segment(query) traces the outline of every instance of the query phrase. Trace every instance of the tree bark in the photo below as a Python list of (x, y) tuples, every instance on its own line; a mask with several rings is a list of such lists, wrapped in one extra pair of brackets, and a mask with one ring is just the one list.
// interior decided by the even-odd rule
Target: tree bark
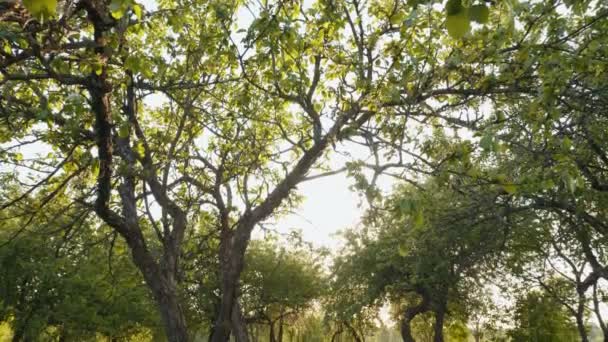
[(411, 322), (416, 316), (429, 310), (429, 301), (427, 297), (423, 295), (422, 297), (422, 301), (416, 306), (406, 309), (401, 325), (401, 333), (403, 342), (416, 342), (412, 335), (411, 330)]
[(577, 314), (576, 319), (576, 323), (578, 332), (581, 339), (581, 342), (589, 342), (584, 322), (584, 318), (582, 316)]
[(434, 333), (433, 341), (436, 342), (444, 342), (443, 328), (445, 316), (445, 308), (443, 307), (436, 310), (435, 314)]
[(593, 286), (592, 298), (593, 304), (593, 310), (595, 314), (597, 320), (602, 331), (603, 336), (603, 340), (604, 342), (608, 342), (608, 327), (602, 316), (600, 306), (600, 302), (598, 298), (597, 284), (596, 282)]
[(25, 328), (23, 327), (18, 327), (20, 328), (16, 329), (12, 337), (12, 342), (21, 342), (23, 338)]
[(283, 340), (283, 318), (282, 314), (283, 314), (281, 311), (281, 316), (279, 320), (279, 329), (278, 338), (278, 342), (282, 342)]
[[(185, 318), (180, 306), (175, 278), (177, 263), (178, 248), (172, 245), (166, 245), (162, 266), (154, 259), (147, 248), (143, 234), (137, 222), (137, 213), (135, 205), (134, 182), (131, 176), (125, 176), (119, 191), (122, 199), (123, 211), (123, 216), (118, 215), (110, 209), (108, 205), (111, 189), (112, 165), (111, 114), (109, 94), (110, 90), (109, 85), (106, 80), (107, 75), (105, 69), (100, 76), (94, 76), (95, 80), (88, 89), (92, 99), (92, 108), (96, 115), (96, 129), (98, 136), (97, 144), (100, 158), (100, 174), (98, 178), (98, 195), (95, 205), (95, 210), (98, 216), (117, 231), (126, 241), (131, 251), (133, 261), (141, 272), (145, 281), (152, 293), (161, 315), (168, 341), (173, 342), (187, 342), (188, 338)], [(127, 152), (123, 151), (127, 156)]]
[(585, 325), (585, 317), (584, 319), (586, 304), (586, 300), (585, 293), (579, 289), (578, 294), (578, 304), (576, 312), (576, 323), (578, 332), (582, 342), (589, 342), (589, 340)]
[[(237, 298), (240, 274), (244, 266), (244, 254), (248, 241), (248, 237), (238, 235), (231, 231), (223, 231), (220, 244), (220, 267), (221, 279), (220, 283), (221, 295), (221, 301), (219, 313), (215, 323), (213, 335), (210, 342), (226, 342), (229, 340), (231, 331), (236, 323), (238, 331), (246, 331), (243, 320), (233, 321), (233, 311)], [(240, 342), (247, 342), (246, 336), (245, 340)]]
[(333, 333), (331, 340), (331, 342), (337, 342), (337, 340), (342, 333), (343, 332), (343, 328), (341, 324), (338, 329)]
[(271, 321), (269, 324), (269, 342), (276, 342), (276, 338), (274, 328), (274, 322)]
[(164, 324), (167, 337), (170, 342), (186, 342), (189, 340), (187, 332), (187, 328), (185, 318), (177, 297), (173, 287), (173, 291), (171, 290), (154, 295), (160, 308), (162, 320)]
[(151, 291), (159, 309), (167, 338), (171, 342), (185, 342), (189, 341), (186, 322), (179, 300), (177, 285), (176, 281), (173, 275), (174, 271), (169, 267), (162, 267), (164, 270), (156, 263), (145, 246), (141, 231), (137, 230), (132, 230), (126, 237), (127, 243), (131, 249), (132, 255), (135, 265), (139, 268), (143, 275), (146, 283)]
[[(250, 239), (251, 233), (255, 226), (273, 213), (289, 195), (296, 185), (301, 182), (314, 164), (322, 155), (332, 140), (337, 138), (341, 128), (358, 113), (357, 107), (353, 107), (350, 111), (339, 118), (325, 135), (316, 140), (312, 147), (305, 152), (293, 168), (276, 186), (259, 205), (248, 209), (240, 219), (234, 230), (228, 222), (228, 214), (218, 189), (215, 196), (220, 208), (221, 224), (222, 228), (220, 239), (220, 266), (221, 272), (220, 288), (222, 292), (220, 310), (215, 323), (214, 333), (210, 342), (227, 342), (231, 332), (231, 323), (233, 306), (237, 296), (239, 278), (243, 269), (245, 252)], [(368, 118), (360, 123), (356, 122), (360, 127)], [(307, 110), (314, 111), (313, 107)]]
[(232, 328), (237, 342), (249, 342), (249, 336), (247, 332), (247, 327), (243, 319), (242, 313), (240, 307), (238, 299), (236, 299), (234, 305), (232, 312)]
[(345, 324), (350, 331), (351, 331), (351, 335), (355, 341), (356, 342), (363, 342), (361, 337), (359, 335), (355, 328), (350, 324), (347, 322), (345, 322)]

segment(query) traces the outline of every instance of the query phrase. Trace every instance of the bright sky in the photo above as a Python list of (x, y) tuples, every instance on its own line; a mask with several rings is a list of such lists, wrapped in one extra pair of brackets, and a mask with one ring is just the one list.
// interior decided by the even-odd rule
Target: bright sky
[(286, 232), (292, 229), (301, 229), (305, 240), (313, 243), (318, 246), (337, 247), (337, 241), (336, 232), (341, 229), (354, 226), (358, 221), (362, 211), (358, 206), (359, 200), (357, 195), (348, 189), (352, 183), (344, 173), (333, 176), (317, 179), (301, 184), (298, 188), (300, 193), (305, 197), (304, 202), (296, 212), (278, 220), (276, 226), (280, 232)]

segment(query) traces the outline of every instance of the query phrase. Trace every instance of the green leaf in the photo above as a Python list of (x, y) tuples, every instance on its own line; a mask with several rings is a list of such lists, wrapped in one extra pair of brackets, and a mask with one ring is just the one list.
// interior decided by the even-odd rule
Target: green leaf
[(101, 75), (103, 71), (103, 65), (100, 63), (97, 63), (93, 64), (94, 71), (97, 76)]
[(514, 184), (503, 184), (502, 186), (503, 190), (509, 194), (515, 194), (517, 191), (517, 186)]
[(414, 226), (418, 228), (423, 226), (424, 224), (424, 215), (422, 211), (423, 210), (417, 210), (415, 214), (414, 221)]
[(125, 68), (130, 70), (134, 72), (139, 72), (140, 66), (140, 59), (134, 55), (130, 55), (125, 59), (124, 66)]
[(116, 19), (121, 19), (125, 14), (125, 13), (129, 7), (131, 1), (127, 0), (112, 0), (109, 6), (109, 10), (110, 10), (112, 16)]
[(541, 183), (541, 187), (546, 190), (549, 190), (555, 187), (555, 184), (553, 180), (551, 179), (546, 179), (548, 180), (543, 180)]
[(399, 244), (398, 249), (398, 254), (402, 257), (403, 257), (407, 256), (408, 252), (407, 246), (404, 244)]
[(32, 16), (40, 20), (44, 20), (55, 16), (57, 9), (57, 0), (23, 0), (22, 2), (24, 7), (29, 11)]
[(126, 122), (121, 123), (119, 127), (118, 134), (120, 138), (127, 138), (129, 135), (129, 123), (125, 121)]
[(45, 121), (48, 117), (50, 113), (49, 113), (48, 109), (41, 109), (37, 114), (37, 119), (43, 121)]
[(134, 150), (137, 154), (138, 154), (140, 158), (144, 158), (145, 152), (145, 150), (142, 142), (140, 141), (138, 141), (136, 145), (135, 143)]
[(448, 16), (451, 16), (459, 14), (463, 12), (464, 8), (461, 0), (449, 0), (446, 5), (445, 9)]
[(405, 13), (403, 11), (399, 11), (390, 17), (390, 23), (393, 25), (398, 25), (402, 24), (406, 17)]
[(486, 151), (490, 151), (493, 150), (494, 144), (493, 137), (489, 134), (487, 134), (483, 136), (479, 143), (481, 148)]
[(138, 19), (141, 20), (143, 17), (143, 12), (141, 6), (137, 4), (136, 4), (132, 6), (133, 12)]
[(576, 190), (577, 186), (576, 182), (573, 178), (569, 173), (565, 173), (563, 174), (562, 175), (562, 180), (566, 189), (571, 193), (574, 193)]
[(469, 19), (480, 24), (484, 24), (488, 22), (489, 16), (489, 11), (488, 7), (482, 4), (480, 5), (475, 5), (469, 8), (468, 13)]
[(506, 174), (498, 174), (494, 177), (494, 181), (497, 183), (504, 184), (507, 179), (508, 178)]
[(407, 215), (412, 211), (413, 205), (412, 201), (408, 199), (401, 199), (399, 202), (398, 207), (399, 205), (399, 212), (403, 215)]
[(448, 15), (446, 19), (446, 28), (450, 36), (456, 39), (462, 38), (469, 32), (470, 28), (470, 24), (469, 19), (464, 10), (462, 12), (455, 15)]
[(97, 177), (99, 175), (100, 167), (100, 163), (98, 158), (95, 158), (92, 163), (91, 169), (92, 174)]
[(570, 150), (572, 146), (572, 142), (570, 138), (566, 137), (564, 137), (564, 139), (562, 141), (562, 146), (564, 150)]

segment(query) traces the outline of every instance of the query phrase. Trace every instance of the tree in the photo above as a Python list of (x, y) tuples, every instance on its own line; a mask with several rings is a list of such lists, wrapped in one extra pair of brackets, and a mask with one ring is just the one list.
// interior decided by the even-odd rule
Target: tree
[(513, 341), (572, 341), (576, 340), (576, 327), (573, 322), (569, 319), (568, 314), (562, 306), (550, 296), (545, 295), (542, 291), (531, 291), (518, 299), (516, 306), (515, 317), (516, 327), (509, 333)]
[(243, 304), (244, 320), (250, 323), (262, 324), (269, 326), (269, 342), (282, 342), (284, 334), (290, 324), (301, 318), (319, 302), (325, 290), (325, 280), (322, 271), (322, 257), (315, 255), (314, 251), (307, 250), (306, 246), (299, 246), (293, 241), (286, 246), (280, 246), (271, 236), (264, 240), (253, 240), (246, 256), (246, 264), (242, 279), (242, 285), (240, 297)]
[[(12, 341), (42, 340), (45, 333), (61, 340), (89, 340), (100, 334), (109, 338), (122, 338), (142, 333), (155, 334), (160, 328), (154, 304), (141, 284), (139, 276), (130, 262), (124, 245), (116, 240), (106, 227), (94, 228), (87, 215), (81, 211), (57, 212), (42, 213), (37, 225), (18, 235), (14, 234), (20, 225), (15, 219), (8, 221), (0, 235), (0, 321), (9, 322), (13, 331)], [(63, 232), (61, 226), (70, 227)]]
[[(527, 279), (538, 283), (550, 295), (564, 306), (576, 321), (581, 340), (586, 341), (585, 315), (594, 283), (605, 276), (604, 242), (606, 237), (605, 222), (605, 191), (601, 185), (605, 176), (605, 119), (594, 106), (605, 101), (603, 77), (596, 78), (604, 71), (603, 51), (596, 49), (595, 44), (603, 45), (607, 11), (604, 4), (584, 3), (559, 7), (530, 6), (530, 15), (536, 18), (528, 31), (531, 38), (542, 26), (548, 29), (542, 44), (522, 45), (529, 53), (520, 56), (520, 60), (540, 92), (494, 103), (494, 117), (481, 125), (479, 146), (500, 172), (499, 179), (477, 174), (505, 187), (505, 191), (511, 193), (514, 206), (529, 208), (533, 220), (521, 225), (513, 225), (515, 233), (507, 250), (511, 257), (518, 260), (510, 271), (514, 274), (526, 274)], [(561, 9), (573, 18), (563, 26), (552, 20), (561, 17)], [(552, 63), (566, 63), (572, 66), (569, 70), (551, 68)], [(564, 282), (550, 280), (556, 277), (563, 278)], [(594, 10), (587, 13), (585, 5)]]
[[(44, 189), (48, 195), (32, 217), (61, 193), (69, 194), (69, 200), (92, 211), (126, 241), (134, 260), (158, 305), (169, 341), (188, 341), (188, 331), (180, 296), (180, 263), (186, 240), (195, 235), (199, 219), (219, 231), (220, 303), (212, 341), (226, 341), (232, 330), (241, 341), (247, 339), (236, 298), (246, 250), (254, 227), (293, 201), (292, 191), (324, 158), (333, 145), (350, 137), (372, 118), (390, 117), (399, 110), (412, 111), (437, 97), (449, 95), (469, 97), (480, 92), (465, 85), (443, 84), (442, 67), (437, 61), (441, 29), (440, 14), (429, 4), (423, 6), (429, 16), (418, 16), (415, 7), (404, 3), (363, 5), (358, 2), (317, 3), (305, 8), (297, 2), (271, 2), (255, 8), (255, 18), (243, 35), (234, 27), (241, 2), (193, 1), (184, 2), (162, 1), (158, 10), (149, 11), (132, 0), (86, 0), (75, 2), (24, 2), (25, 10), (16, 2), (3, 3), (1, 79), (2, 141), (15, 143), (3, 153), (3, 161), (16, 166), (18, 179), (23, 169), (32, 169), (35, 182), (5, 199), (2, 209), (17, 205), (27, 194)], [(19, 149), (29, 139), (53, 151), (47, 155), (25, 156)], [(425, 81), (403, 89), (404, 79)], [(160, 105), (150, 105), (152, 95), (163, 98)], [(428, 41), (410, 40), (417, 33)], [(374, 25), (362, 25), (370, 17)], [(421, 115), (432, 115), (421, 109)]]
[[(401, 330), (404, 341), (414, 341), (411, 323), (420, 315), (429, 312), (434, 314), (434, 341), (444, 341), (443, 331), (448, 311), (454, 319), (461, 313), (465, 320), (469, 298), (476, 286), (476, 280), (484, 274), (486, 266), (492, 268), (493, 262), (500, 253), (508, 237), (509, 230), (505, 220), (511, 209), (508, 202), (503, 201), (501, 191), (478, 191), (473, 194), (454, 191), (433, 178), (416, 187), (410, 185), (399, 188), (385, 200), (382, 207), (370, 210), (365, 228), (360, 231), (352, 231), (347, 234), (347, 247), (335, 263), (336, 283), (341, 285), (340, 292), (353, 293), (353, 309), (378, 306), (385, 297), (397, 306), (397, 318), (402, 321)], [(455, 178), (451, 181), (456, 184), (463, 180)]]
[[(509, 195), (517, 192), (524, 207), (532, 200), (537, 207), (574, 217), (594, 232), (581, 245), (594, 246), (606, 227), (580, 204), (537, 196), (543, 181), (544, 165), (532, 162), (549, 147), (552, 152), (567, 132), (576, 137), (569, 142), (580, 148), (567, 163), (553, 155), (550, 179), (561, 179), (570, 190), (582, 179), (592, 186), (584, 198), (589, 201), (602, 196), (605, 158), (601, 144), (605, 122), (598, 116), (589, 124), (581, 113), (601, 113), (604, 65), (606, 12), (604, 3), (587, 1), (549, 3), (500, 1), (492, 11), (483, 4), (450, 0), (442, 10), (429, 1), (320, 1), (315, 2), (275, 1), (258, 3), (193, 0), (160, 2), (158, 9), (148, 10), (133, 0), (83, 0), (77, 2), (48, 0), (1, 3), (0, 97), (2, 162), (15, 168), (8, 177), (22, 184), (2, 198), (1, 210), (16, 208), (32, 193), (45, 193), (34, 209), (21, 213), (33, 223), (45, 208), (61, 199), (92, 212), (124, 239), (160, 311), (169, 341), (189, 341), (186, 313), (183, 256), (190, 254), (215, 255), (208, 264), (216, 266), (219, 289), (212, 341), (226, 341), (232, 333), (241, 341), (248, 340), (238, 296), (247, 248), (254, 228), (298, 202), (295, 190), (301, 182), (340, 171), (327, 169), (329, 155), (346, 141), (368, 146), (374, 164), (356, 161), (346, 166), (373, 199), (375, 189), (361, 176), (364, 168), (373, 170), (372, 186), (380, 173), (404, 167), (449, 179), (450, 166)], [(502, 153), (504, 145), (519, 155), (527, 169), (509, 164), (478, 175), (465, 166), (474, 153), (467, 145)], [(478, 130), (481, 140), (449, 145), (441, 134), (425, 141), (410, 131), (443, 125)], [(593, 250), (584, 252), (593, 269), (588, 288), (607, 272)], [(433, 308), (441, 322), (448, 290), (433, 288)], [(548, 146), (522, 145), (542, 127)], [(472, 113), (492, 101), (495, 119)], [(218, 243), (194, 245), (189, 240), (203, 240), (201, 235), (215, 235)], [(243, 24), (236, 19), (244, 8), (250, 9), (253, 21)], [(571, 61), (574, 69), (558, 72), (553, 66), (561, 60)], [(32, 143), (50, 151), (46, 154), (26, 153)], [(438, 254), (425, 266), (438, 266), (449, 275)], [(487, 24), (471, 31), (470, 21)], [(522, 186), (529, 176), (536, 181), (528, 188)], [(501, 177), (509, 165), (515, 173)], [(537, 112), (551, 114), (544, 122)], [(565, 95), (582, 100), (567, 102)], [(197, 247), (213, 249), (210, 254)]]

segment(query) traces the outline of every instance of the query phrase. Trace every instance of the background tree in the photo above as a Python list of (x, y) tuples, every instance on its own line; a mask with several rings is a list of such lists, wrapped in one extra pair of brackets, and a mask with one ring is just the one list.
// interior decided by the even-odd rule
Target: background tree
[(531, 291), (519, 298), (516, 305), (515, 317), (516, 327), (512, 330), (509, 333), (513, 341), (573, 341), (577, 339), (576, 328), (565, 309), (555, 300), (550, 296), (545, 295), (542, 291)]
[[(379, 232), (355, 232), (350, 251), (337, 262), (337, 278), (365, 280), (348, 288), (361, 297), (337, 298), (334, 322), (357, 322), (351, 333), (363, 328), (383, 297), (410, 304), (404, 327), (406, 337), (411, 316), (430, 309), (436, 314), (436, 337), (440, 340), (447, 306), (466, 307), (466, 294), (458, 288), (495, 250), (495, 244), (481, 245), (479, 241), (503, 242), (510, 230), (488, 231), (485, 225), (515, 227), (514, 219), (523, 219), (522, 233), (534, 217), (568, 223), (567, 239), (576, 243), (590, 268), (576, 285), (576, 293), (586, 295), (607, 275), (603, 251), (605, 237), (606, 119), (601, 115), (605, 106), (606, 4), (598, 1), (500, 2), (490, 9), (480, 2), (447, 1), (443, 9), (428, 1), (327, 2), (161, 1), (154, 10), (130, 0), (86, 0), (76, 1), (4, 1), (0, 6), (0, 134), (3, 180), (17, 185), (2, 193), (0, 208), (5, 219), (20, 216), (18, 233), (39, 222), (48, 207), (89, 211), (123, 238), (157, 305), (169, 341), (189, 341), (188, 323), (213, 320), (212, 341), (226, 341), (232, 333), (241, 341), (248, 341), (239, 281), (253, 230), (271, 217), (280, 215), (299, 202), (295, 189), (301, 182), (347, 170), (353, 176), (378, 218), (365, 223)], [(404, 191), (415, 199), (383, 200), (374, 184), (383, 173), (427, 189), (427, 193)], [(356, 144), (369, 148), (369, 158), (354, 159), (342, 168), (330, 169), (331, 152)], [(208, 273), (197, 286), (187, 286), (193, 275)], [(247, 9), (252, 22), (240, 23), (236, 16)], [(476, 132), (477, 137), (460, 138), (461, 127)], [(211, 292), (193, 301), (193, 289)], [(452, 201), (459, 210), (442, 215)], [(193, 312), (213, 317), (187, 319)], [(365, 275), (355, 267), (378, 270)], [(35, 194), (34, 206), (22, 206)]]
[[(35, 181), (5, 200), (2, 209), (17, 205), (25, 195), (46, 186), (49, 195), (40, 207), (57, 200), (54, 195), (69, 187), (70, 201), (90, 209), (125, 240), (158, 305), (170, 341), (188, 341), (184, 307), (180, 299), (180, 261), (186, 240), (198, 234), (194, 228), (203, 217), (213, 216), (210, 222), (219, 233), (220, 303), (212, 340), (225, 341), (232, 330), (240, 340), (247, 340), (237, 300), (239, 278), (243, 268), (245, 253), (253, 228), (293, 200), (292, 191), (313, 167), (318, 166), (333, 145), (349, 137), (373, 117), (388, 115), (392, 108), (421, 105), (439, 95), (452, 94), (468, 96), (470, 91), (444, 84), (433, 76), (436, 70), (408, 69), (411, 65), (438, 60), (432, 51), (416, 52), (416, 62), (405, 62), (402, 52), (438, 44), (442, 36), (433, 34), (440, 29), (439, 12), (427, 3), (429, 17), (412, 15), (417, 32), (424, 32), (430, 44), (400, 38), (401, 30), (411, 25), (401, 20), (415, 9), (406, 3), (364, 5), (358, 2), (316, 3), (310, 6), (280, 1), (255, 6), (253, 21), (240, 36), (236, 15), (243, 4), (210, 1), (160, 2), (158, 10), (148, 11), (139, 2), (86, 0), (73, 3), (48, 1), (41, 7), (25, 3), (25, 12), (16, 2), (3, 7), (2, 98), (2, 142), (17, 142), (3, 158), (18, 169), (33, 168)], [(23, 158), (19, 140), (29, 139), (48, 147), (53, 153)], [(403, 81), (395, 76), (414, 80), (428, 79), (424, 87), (408, 93), (402, 89)], [(161, 104), (150, 105), (155, 97)]]
[(492, 267), (508, 237), (509, 231), (504, 218), (511, 208), (502, 198), (504, 191), (478, 191), (474, 195), (449, 190), (436, 180), (430, 180), (416, 187), (410, 185), (400, 188), (378, 208), (370, 211), (365, 228), (347, 233), (348, 244), (335, 263), (337, 283), (347, 287), (361, 307), (374, 307), (385, 298), (399, 306), (397, 316), (402, 322), (401, 329), (404, 341), (413, 341), (411, 322), (418, 316), (430, 311), (434, 316), (434, 341), (443, 341), (443, 330), (448, 312), (455, 319), (460, 311), (466, 321), (469, 297), (476, 285), (476, 280), (484, 275), (487, 267)]
[(326, 288), (325, 276), (323, 272), (323, 257), (310, 250), (304, 245), (300, 245), (294, 240), (284, 246), (280, 246), (278, 242), (269, 236), (264, 240), (253, 240), (246, 256), (246, 264), (242, 279), (242, 284), (240, 297), (243, 304), (244, 319), (250, 324), (268, 325), (269, 342), (283, 342), (286, 331), (295, 329), (294, 323), (300, 319), (316, 305), (318, 306)]
[(41, 216), (36, 225), (19, 235), (15, 234), (21, 225), (16, 218), (6, 222), (0, 237), (0, 266), (0, 321), (9, 322), (13, 332), (12, 341), (51, 340), (55, 338), (61, 340), (94, 340), (98, 334), (113, 339), (126, 338), (141, 334), (152, 336), (162, 331), (154, 305), (130, 261), (124, 245), (116, 239), (107, 227), (95, 227), (88, 219), (88, 213), (81, 211), (57, 212), (48, 211)]

